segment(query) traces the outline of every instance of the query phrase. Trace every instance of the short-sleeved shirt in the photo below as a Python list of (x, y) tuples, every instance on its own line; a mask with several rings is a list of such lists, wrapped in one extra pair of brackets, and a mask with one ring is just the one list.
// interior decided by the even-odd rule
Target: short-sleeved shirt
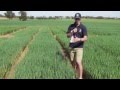
[[(84, 38), (82, 37), (87, 36), (87, 29), (82, 23), (78, 26), (76, 27), (76, 26), (75, 22), (74, 24), (71, 24), (68, 29), (67, 33), (70, 33), (74, 28), (77, 28), (77, 30), (76, 34), (75, 32), (76, 37), (80, 38)], [(80, 42), (71, 43), (70, 41), (69, 47), (74, 48), (83, 48), (84, 44), (84, 42), (78, 41)]]

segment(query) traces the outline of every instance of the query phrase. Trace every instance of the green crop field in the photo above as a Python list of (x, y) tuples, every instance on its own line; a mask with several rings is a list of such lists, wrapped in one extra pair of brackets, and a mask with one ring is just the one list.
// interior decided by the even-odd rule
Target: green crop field
[[(48, 19), (44, 20), (30, 20), (26, 21), (12, 20), (0, 20), (0, 78), (5, 78), (10, 79), (8, 78), (21, 79), (75, 79), (75, 72), (69, 60), (64, 54), (63, 49), (67, 52), (68, 55), (69, 51), (69, 40), (66, 36), (66, 32), (68, 27), (72, 22), (73, 24), (73, 20), (67, 19), (46, 20)], [(115, 79), (120, 78), (120, 55), (119, 57), (120, 51), (120, 20), (104, 19), (83, 19), (82, 21), (86, 26), (88, 30), (88, 40), (85, 44), (84, 49), (84, 55), (83, 60), (85, 79)]]

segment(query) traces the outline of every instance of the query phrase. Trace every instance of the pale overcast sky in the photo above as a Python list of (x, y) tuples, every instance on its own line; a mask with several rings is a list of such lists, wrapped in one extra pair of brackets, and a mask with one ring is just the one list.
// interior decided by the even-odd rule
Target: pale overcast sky
[[(120, 11), (27, 11), (28, 15), (31, 16), (74, 16), (74, 14), (79, 12), (80, 14), (81, 12), (82, 16), (98, 16), (111, 17), (120, 17)], [(0, 14), (4, 14), (6, 12), (4, 11), (0, 11)], [(14, 11), (16, 15), (18, 15), (18, 11)]]

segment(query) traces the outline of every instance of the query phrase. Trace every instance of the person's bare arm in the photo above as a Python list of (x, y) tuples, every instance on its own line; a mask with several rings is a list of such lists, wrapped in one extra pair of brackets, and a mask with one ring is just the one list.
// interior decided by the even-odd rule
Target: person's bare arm
[(70, 33), (67, 33), (67, 37), (70, 38), (72, 35), (71, 31)]
[(73, 32), (77, 32), (77, 28), (75, 28), (69, 33), (67, 33), (67, 37), (70, 38), (73, 34)]
[(87, 36), (82, 37), (84, 38), (75, 38), (75, 42), (81, 41), (82, 42), (88, 41), (86, 40), (88, 39)]
[(80, 41), (84, 42), (87, 41), (88, 37), (87, 39), (87, 36), (82, 37), (84, 38), (80, 38)]

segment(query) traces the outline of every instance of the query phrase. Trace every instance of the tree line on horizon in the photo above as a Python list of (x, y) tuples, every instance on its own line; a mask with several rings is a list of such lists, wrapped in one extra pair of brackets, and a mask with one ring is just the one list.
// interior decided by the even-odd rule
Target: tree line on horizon
[[(25, 11), (20, 11), (17, 13), (21, 16), (16, 16), (14, 12), (12, 11), (7, 11), (3, 14), (5, 15), (0, 14), (0, 17), (5, 17), (9, 19), (10, 20), (12, 20), (14, 18), (19, 18), (20, 21), (26, 21), (28, 19), (74, 19), (74, 17), (72, 16), (64, 16), (66, 17), (62, 16), (48, 16), (50, 17), (42, 16), (35, 17), (33, 16), (27, 16), (27, 12)], [(82, 18), (86, 18), (87, 20), (87, 18), (94, 19), (120, 19), (120, 18), (110, 17), (96, 16), (98, 17), (90, 16), (82, 16)]]
[(28, 20), (27, 19), (27, 12), (23, 11), (20, 11), (18, 12), (20, 16), (16, 16), (14, 12), (12, 11), (7, 11), (3, 14), (5, 15), (0, 14), (0, 17), (5, 17), (9, 19), (10, 20), (12, 20), (14, 18), (19, 18), (19, 20), (24, 21)]

